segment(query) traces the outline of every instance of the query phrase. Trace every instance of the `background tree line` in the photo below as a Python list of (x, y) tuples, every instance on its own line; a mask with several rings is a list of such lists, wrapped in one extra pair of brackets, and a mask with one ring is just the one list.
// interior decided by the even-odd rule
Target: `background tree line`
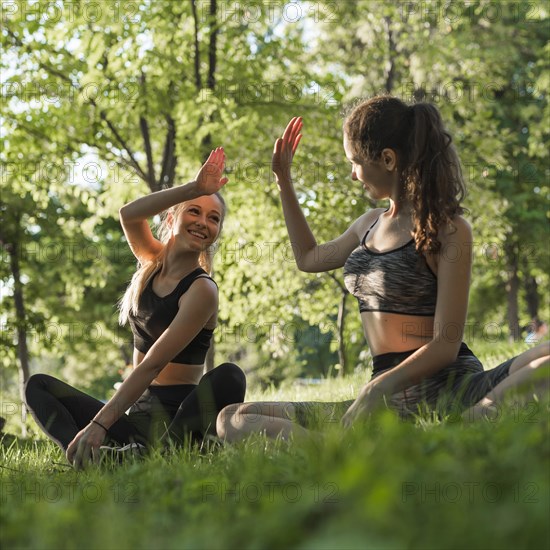
[(549, 319), (548, 166), (548, 6), (544, 1), (499, 3), (484, 1), (422, 2), (222, 2), (218, 0), (73, 2), (4, 2), (2, 15), (1, 214), (2, 277), (1, 350), (3, 390), (11, 395), (32, 370), (48, 371), (104, 395), (131, 361), (132, 338), (129, 329), (118, 327), (115, 305), (136, 267), (118, 223), (118, 207), (139, 195), (190, 181), (212, 146), (225, 146), (230, 182), (225, 190), (229, 212), (215, 262), (215, 276), (220, 286), (220, 319), (212, 361), (237, 360), (254, 379), (270, 383), (297, 376), (342, 375), (367, 364), (368, 356), (355, 303), (346, 292), (341, 272), (305, 276), (295, 268), (270, 167), (272, 144), (292, 116), (304, 116), (305, 126), (294, 174), (300, 199), (318, 240), (333, 239), (367, 208), (374, 207), (350, 178), (341, 143), (342, 112), (354, 99), (386, 91), (409, 101), (426, 100), (438, 105), (459, 149), (469, 190), (466, 203), (475, 233), (475, 262), (466, 340), (475, 347), (475, 339), (518, 339), (531, 318)]

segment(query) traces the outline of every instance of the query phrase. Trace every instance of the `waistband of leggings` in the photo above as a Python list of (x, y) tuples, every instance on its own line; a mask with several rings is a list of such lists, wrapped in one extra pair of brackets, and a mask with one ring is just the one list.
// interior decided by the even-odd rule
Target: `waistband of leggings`
[[(420, 348), (415, 349), (403, 352), (392, 352), (379, 355), (373, 357), (373, 376), (384, 370), (390, 369), (396, 366)], [(466, 344), (462, 342), (457, 356), (473, 356), (474, 354)]]

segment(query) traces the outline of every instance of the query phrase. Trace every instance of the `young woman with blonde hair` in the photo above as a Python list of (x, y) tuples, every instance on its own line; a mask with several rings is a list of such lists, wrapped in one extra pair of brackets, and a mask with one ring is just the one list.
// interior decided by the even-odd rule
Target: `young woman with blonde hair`
[[(130, 324), (134, 337), (134, 369), (106, 404), (48, 375), (36, 374), (29, 379), (26, 388), (27, 405), (39, 425), (66, 453), (69, 462), (79, 467), (99, 457), (99, 449), (106, 440), (117, 445), (147, 445), (157, 440), (181, 442), (186, 435), (201, 437), (208, 433), (215, 434), (215, 418), (224, 406), (244, 400), (246, 382), (243, 372), (235, 364), (225, 363), (203, 375), (205, 359), (217, 321), (218, 294), (217, 286), (210, 276), (212, 248), (221, 233), (226, 205), (218, 191), (228, 180), (222, 177), (225, 161), (223, 148), (213, 151), (192, 182), (145, 196), (120, 208), (120, 220), (129, 245), (140, 264), (120, 304), (120, 322)], [(152, 235), (147, 219), (164, 212), (158, 240)]]

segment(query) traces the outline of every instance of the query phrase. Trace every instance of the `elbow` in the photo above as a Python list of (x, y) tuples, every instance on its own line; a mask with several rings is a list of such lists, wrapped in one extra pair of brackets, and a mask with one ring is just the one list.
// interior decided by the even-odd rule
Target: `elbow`
[(313, 250), (309, 250), (305, 253), (301, 254), (295, 254), (296, 265), (300, 271), (307, 273), (314, 273), (319, 271), (315, 263), (313, 254), (314, 254)]
[(296, 259), (296, 264), (299, 271), (307, 273), (311, 273), (314, 272), (314, 271), (310, 265), (308, 265), (308, 263), (301, 260)]
[(124, 224), (128, 224), (141, 221), (139, 217), (136, 217), (136, 214), (131, 204), (130, 203), (123, 206), (119, 210), (119, 221)]
[(305, 264), (299, 265), (297, 264), (299, 271), (306, 273), (318, 273), (320, 269), (315, 268), (315, 266)]
[(127, 209), (128, 205), (125, 205), (120, 208), (119, 209), (119, 219), (126, 219), (127, 217)]

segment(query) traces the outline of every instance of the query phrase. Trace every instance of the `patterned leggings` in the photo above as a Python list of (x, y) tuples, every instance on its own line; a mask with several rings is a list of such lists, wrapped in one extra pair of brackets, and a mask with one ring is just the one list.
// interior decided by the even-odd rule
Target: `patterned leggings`
[[(482, 399), (498, 384), (509, 375), (509, 368), (515, 357), (508, 360), (492, 369), (485, 371), (480, 361), (466, 345), (462, 343), (456, 360), (433, 375), (414, 385), (392, 395), (388, 402), (389, 407), (397, 412), (403, 418), (410, 418), (417, 413), (434, 411), (441, 417), (452, 413), (459, 414)], [(295, 419), (299, 424), (311, 428), (317, 428), (324, 424), (339, 421), (353, 401), (338, 402), (294, 402)], [(398, 365), (417, 350), (411, 350), (406, 352), (385, 354), (374, 357), (372, 380)]]

